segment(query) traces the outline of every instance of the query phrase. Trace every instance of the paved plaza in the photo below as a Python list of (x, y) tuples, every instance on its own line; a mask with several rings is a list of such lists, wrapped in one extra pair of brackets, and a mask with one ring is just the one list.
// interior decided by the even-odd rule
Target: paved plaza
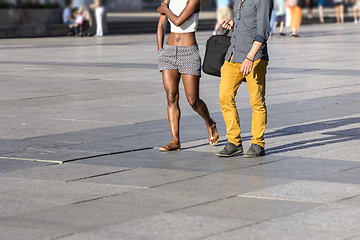
[[(144, 239), (169, 240), (199, 239), (220, 240), (360, 240), (360, 24), (347, 23), (343, 25), (331, 24), (302, 26), (299, 40), (275, 35), (269, 40), (270, 59), (267, 78), (268, 127), (266, 133), (266, 156), (254, 159), (244, 158), (240, 155), (230, 158), (219, 158), (214, 155), (226, 145), (226, 132), (218, 98), (219, 78), (203, 74), (201, 82), (201, 97), (207, 104), (213, 118), (217, 121), (221, 138), (217, 146), (208, 146), (206, 125), (187, 103), (182, 84), (180, 88), (182, 150), (177, 152), (159, 153), (158, 147), (167, 143), (171, 140), (166, 111), (166, 99), (156, 61), (156, 34), (109, 36), (101, 38), (72, 38), (0, 39), (0, 240), (70, 240), (113, 239), (136, 240)], [(250, 138), (251, 112), (246, 84), (242, 84), (236, 98), (240, 118), (245, 149), (249, 148)], [(201, 56), (205, 55), (205, 43), (211, 31), (197, 33)]]

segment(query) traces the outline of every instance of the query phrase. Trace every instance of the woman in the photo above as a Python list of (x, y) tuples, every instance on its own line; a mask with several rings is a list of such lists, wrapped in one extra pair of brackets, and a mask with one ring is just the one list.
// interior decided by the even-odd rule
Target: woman
[[(170, 128), (172, 136), (172, 140), (168, 145), (160, 147), (160, 151), (167, 151), (180, 150), (179, 125), (180, 116), (179, 99), (179, 86), (180, 78), (182, 79), (185, 90), (186, 97), (193, 110), (197, 112), (204, 120), (207, 127), (209, 144), (214, 145), (218, 142), (219, 136), (215, 122), (210, 116), (207, 106), (199, 97), (199, 84), (201, 72), (201, 60), (195, 36), (197, 28), (200, 9), (200, 0), (171, 0), (169, 7), (165, 1), (158, 7), (157, 11), (161, 14), (159, 20), (157, 31), (158, 59), (159, 68), (162, 73), (163, 83), (167, 99), (167, 109)], [(171, 32), (166, 43), (163, 48), (163, 38), (166, 15), (170, 21)]]
[(96, 35), (94, 36), (101, 37), (103, 36), (103, 17), (105, 12), (105, 8), (106, 0), (95, 0), (93, 4), (90, 5), (90, 9), (91, 8), (95, 9), (96, 27)]
[(292, 32), (290, 35), (291, 38), (296, 38), (301, 36), (298, 35), (298, 31), (300, 27), (302, 19), (302, 10), (307, 4), (309, 0), (287, 0), (286, 3), (287, 6), (290, 10), (291, 19), (290, 22), (290, 27)]
[(360, 0), (353, 0), (354, 5), (353, 9), (354, 13), (354, 23), (357, 24), (359, 22), (360, 18)]
[(321, 23), (324, 23), (324, 8), (326, 1), (327, 0), (318, 0), (318, 5), (319, 19)]
[(334, 5), (335, 3), (335, 8), (337, 24), (343, 24), (344, 22), (344, 9), (345, 1), (343, 0), (333, 0)]

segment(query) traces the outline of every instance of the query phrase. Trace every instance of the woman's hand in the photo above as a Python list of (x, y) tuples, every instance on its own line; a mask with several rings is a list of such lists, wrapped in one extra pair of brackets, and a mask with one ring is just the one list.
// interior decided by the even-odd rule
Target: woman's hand
[(222, 26), (223, 28), (229, 30), (231, 30), (232, 29), (234, 25), (234, 21), (230, 19), (225, 19), (224, 21), (223, 19)]
[(164, 2), (160, 3), (162, 4), (157, 8), (157, 10), (160, 14), (165, 15), (165, 12), (168, 8), (167, 4)]

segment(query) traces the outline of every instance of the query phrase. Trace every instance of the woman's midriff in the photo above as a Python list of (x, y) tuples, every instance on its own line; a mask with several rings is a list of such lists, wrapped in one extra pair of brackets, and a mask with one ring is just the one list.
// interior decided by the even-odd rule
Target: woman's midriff
[(175, 33), (171, 32), (168, 39), (167, 43), (168, 45), (177, 46), (190, 46), (197, 45), (196, 39), (195, 36), (195, 32), (183, 33)]

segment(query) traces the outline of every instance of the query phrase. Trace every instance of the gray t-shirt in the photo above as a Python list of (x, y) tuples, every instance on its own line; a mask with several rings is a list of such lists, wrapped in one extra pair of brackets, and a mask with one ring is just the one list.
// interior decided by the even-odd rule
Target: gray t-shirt
[(225, 57), (228, 62), (233, 55), (232, 62), (237, 63), (242, 63), (252, 47), (254, 41), (262, 42), (263, 44), (258, 52), (255, 56), (254, 60), (262, 59), (269, 60), (267, 48), (267, 42), (269, 35), (270, 27), (269, 23), (270, 9), (270, 0), (244, 0), (243, 2), (240, 0), (236, 0), (234, 6), (234, 24), (233, 33), (231, 39), (231, 44)]

